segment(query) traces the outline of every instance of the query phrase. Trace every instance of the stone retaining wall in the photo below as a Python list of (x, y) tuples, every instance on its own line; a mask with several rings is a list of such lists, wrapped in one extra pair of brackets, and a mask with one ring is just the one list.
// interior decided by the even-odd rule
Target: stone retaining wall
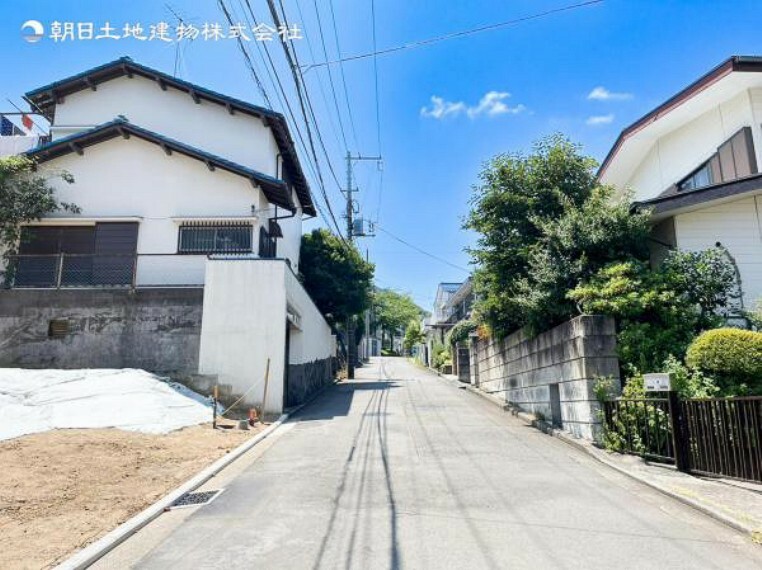
[(23, 289), (0, 290), (0, 367), (49, 368), (140, 368), (158, 373), (183, 377), (197, 372), (203, 301), (203, 289), (174, 288), (170, 289), (144, 289), (135, 291), (116, 289), (27, 290)]
[(598, 426), (598, 404), (593, 390), (597, 377), (610, 376), (619, 384), (619, 370), (616, 348), (615, 326), (612, 318), (600, 316), (581, 316), (531, 338), (523, 331), (517, 332), (500, 341), (481, 341), (473, 337), (472, 342), (471, 381), (480, 389), (520, 409), (531, 413), (580, 437), (593, 438)]
[(290, 364), (288, 368), (288, 375), (286, 389), (286, 407), (292, 407), (303, 403), (325, 386), (333, 382), (334, 376), (334, 368), (333, 357), (317, 360), (312, 362), (300, 364)]

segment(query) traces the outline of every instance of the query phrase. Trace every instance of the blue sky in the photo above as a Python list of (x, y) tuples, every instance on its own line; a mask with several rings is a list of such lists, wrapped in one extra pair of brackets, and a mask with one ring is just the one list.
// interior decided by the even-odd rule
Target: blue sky
[[(468, 267), (468, 256), (462, 251), (474, 238), (460, 228), (481, 163), (499, 152), (527, 150), (536, 139), (559, 130), (584, 146), (585, 152), (601, 160), (621, 129), (732, 54), (762, 55), (759, 27), (762, 5), (758, 0), (734, 1), (605, 0), (601, 3), (488, 32), (378, 57), (383, 181), (374, 163), (359, 164), (356, 171), (363, 214), (390, 232), (457, 266)], [(20, 105), (23, 92), (123, 55), (171, 74), (178, 51), (175, 45), (123, 39), (53, 43), (47, 38), (33, 45), (22, 40), (20, 26), (26, 20), (105, 23), (121, 28), (125, 24), (177, 23), (169, 8), (191, 24), (226, 22), (215, 0), (134, 0), (120, 3), (86, 0), (31, 0), (0, 5), (0, 50), (3, 74), (0, 110), (11, 110), (7, 97)], [(575, 0), (468, 0), (429, 2), (402, 0), (376, 0), (377, 44), (381, 48), (525, 16), (572, 4)], [(461, 281), (467, 274), (416, 252), (380, 231), (375, 238), (360, 239), (360, 246), (377, 265), (378, 284), (411, 293), (422, 306), (430, 308), (438, 281)], [(179, 77), (262, 105), (263, 101), (234, 42), (197, 40), (180, 46)], [(351, 151), (371, 155), (378, 153), (373, 59), (363, 59), (343, 65), (357, 145), (354, 141), (338, 67), (332, 68), (341, 118)], [(344, 148), (326, 70), (312, 69), (305, 74), (323, 138), (339, 180), (344, 181)], [(371, 0), (333, 0), (342, 55), (365, 53), (372, 49)], [(295, 42), (301, 63), (312, 62), (307, 37), (319, 61), (323, 55), (313, 0), (283, 0), (289, 20), (302, 24), (306, 38)], [(328, 0), (317, 0), (330, 59), (337, 57)], [(270, 45), (282, 81), (294, 106), (293, 85), (278, 44)], [(343, 207), (337, 186), (323, 163), (327, 194), (337, 215)], [(272, 23), (265, 0), (250, 0), (259, 21)], [(244, 21), (241, 0), (225, 0), (237, 20)], [(277, 110), (281, 110), (266, 74), (264, 84)], [(262, 67), (256, 47), (251, 41), (252, 58)], [(322, 222), (308, 222), (307, 229)]]

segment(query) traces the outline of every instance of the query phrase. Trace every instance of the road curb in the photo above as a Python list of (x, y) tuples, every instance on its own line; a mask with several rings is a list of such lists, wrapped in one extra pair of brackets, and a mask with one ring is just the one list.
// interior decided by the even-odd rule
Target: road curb
[(335, 380), (316, 393), (308, 400), (284, 413), (272, 424), (259, 434), (239, 446), (221, 458), (189, 480), (122, 524), (117, 527), (104, 536), (73, 555), (54, 568), (54, 570), (80, 570), (88, 567), (119, 545), (159, 516), (181, 496), (201, 486), (278, 429), (295, 413), (311, 402), (331, 386), (335, 385), (341, 381)]
[(73, 555), (59, 565), (55, 566), (55, 570), (78, 570), (86, 568), (95, 562), (159, 516), (181, 496), (198, 488), (275, 431), (289, 418), (290, 414), (283, 414), (272, 424), (259, 434), (240, 445), (186, 482), (108, 533), (104, 536)]
[(589, 448), (589, 444), (583, 442), (560, 430), (552, 428), (545, 422), (537, 419), (531, 414), (519, 411), (507, 404), (469, 384), (467, 391), (481, 397), (504, 411), (509, 411), (525, 423), (534, 427), (556, 438), (577, 450), (593, 458), (602, 464), (616, 471), (696, 510), (735, 530), (747, 535), (754, 542), (758, 542), (762, 531), (728, 516), (722, 512), (690, 498), (675, 492), (666, 487), (642, 477), (609, 461), (597, 451)]
[(313, 401), (330, 387), (341, 382), (335, 379), (312, 395), (308, 400), (280, 415), (277, 420), (250, 440), (246, 441), (183, 484), (161, 498), (156, 502), (123, 523), (95, 542), (80, 550), (54, 568), (54, 570), (80, 570), (88, 567), (119, 545), (159, 516), (181, 496), (192, 491), (205, 483), (277, 430), (294, 414)]

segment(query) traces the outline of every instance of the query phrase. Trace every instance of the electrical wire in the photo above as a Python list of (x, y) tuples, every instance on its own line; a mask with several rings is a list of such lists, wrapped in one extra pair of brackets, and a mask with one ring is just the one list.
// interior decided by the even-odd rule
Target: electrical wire
[[(375, 83), (376, 121), (378, 156), (382, 156), (381, 131), (380, 110), (379, 84), (378, 61), (377, 55), (373, 56), (373, 62)], [(377, 30), (376, 21), (375, 0), (371, 0), (372, 32), (374, 54), (377, 52)], [(375, 221), (377, 224), (380, 219), (380, 212), (383, 190), (383, 170), (380, 170), (377, 207), (375, 214)], [(327, 66), (329, 70), (331, 66)]]
[[(341, 134), (341, 140), (332, 115), (329, 110), (329, 105), (321, 75), (317, 73), (317, 81), (323, 103), (328, 116), (328, 121), (339, 148), (347, 148), (344, 130), (340, 115), (338, 113), (338, 107), (336, 99), (336, 95), (332, 79), (330, 72), (329, 78), (333, 95), (334, 104), (336, 108)], [(308, 47), (311, 60), (316, 62), (315, 52), (314, 52), (310, 34), (305, 25), (305, 18), (299, 0), (295, 0), (295, 2)], [(325, 43), (321, 29), (320, 33), (321, 41)], [(331, 68), (328, 68), (329, 73)]]
[[(348, 146), (343, 122), (339, 108), (338, 99), (332, 72), (329, 65), (327, 69), (336, 115), (339, 121), (344, 145), (344, 149), (348, 149)], [(317, 21), (323, 53), (326, 60), (328, 59), (328, 54), (325, 39), (325, 35), (323, 31), (322, 22), (318, 5), (317, 0), (313, 0), (314, 7)]]
[[(261, 80), (245, 47), (241, 38), (238, 36), (237, 41), (239, 48), (243, 55), (247, 63), (247, 66), (264, 100), (269, 108), (272, 109), (272, 104)], [(231, 26), (234, 24), (232, 17), (226, 6), (222, 0), (218, 0), (218, 4), (223, 13)]]
[[(314, 177), (318, 179), (317, 172), (310, 159), (302, 133), (294, 114), (287, 96), (266, 45), (264, 48), (269, 62), (274, 74), (271, 74), (259, 45), (262, 42), (257, 42), (260, 58), (264, 65), (270, 81), (281, 104), (281, 108), (286, 108), (290, 116), (293, 127), (297, 135), (297, 139), (301, 144), (302, 151), (307, 158), (305, 162), (310, 169)], [(315, 201), (315, 206), (324, 222), (330, 227), (330, 221), (333, 220), (335, 229), (339, 237), (344, 241), (344, 238), (330, 208), (330, 204), (326, 199), (326, 205), (331, 214), (330, 217), (326, 215), (318, 200)], [(250, 57), (243, 46), (241, 41), (241, 49), (244, 54), (247, 65), (252, 73), (255, 73), (253, 69), (253, 64)], [(248, 9), (255, 24), (258, 25), (249, 0), (245, 0)], [(230, 23), (230, 13), (225, 6), (223, 0), (218, 1)], [(249, 26), (251, 27), (245, 9), (244, 16)], [(239, 1), (239, 4), (243, 10), (243, 4)], [(276, 81), (278, 88), (276, 88)]]
[(383, 49), (346, 57), (340, 57), (334, 60), (317, 63), (307, 66), (305, 70), (338, 64), (341, 66), (344, 62), (353, 61), (420, 47), (449, 40), (518, 24), (563, 12), (591, 6), (604, 2), (604, 0), (589, 0), (589, 1), (573, 4), (523, 17), (442, 35), (415, 41)]
[(360, 148), (356, 131), (348, 93), (347, 83), (341, 56), (341, 52), (338, 32), (334, 8), (333, 4), (333, 0), (329, 0), (329, 4), (333, 27), (334, 35), (339, 62), (340, 71), (348, 114), (354, 142), (358, 152)]
[[(307, 132), (307, 136), (310, 148), (317, 170), (321, 190), (331, 217), (338, 230), (338, 224), (331, 207), (325, 189), (325, 185), (320, 167), (311, 129), (305, 102), (306, 97), (302, 92), (302, 86), (300, 82), (300, 73), (284, 37), (279, 35), (280, 41), (295, 84), (296, 92)], [(273, 18), (273, 22), (280, 30), (282, 24), (273, 0), (267, 0), (268, 7)], [(329, 167), (337, 182), (339, 181), (336, 177), (326, 151), (326, 157)], [(316, 130), (322, 145), (322, 138), (319, 134), (319, 130), (316, 123)], [(286, 27), (288, 25), (284, 14), (284, 20)], [(283, 9), (282, 2), (280, 7)], [(322, 149), (325, 151), (324, 144)]]
[(420, 253), (447, 265), (464, 272), (470, 274), (470, 270), (454, 264), (444, 259), (426, 251), (411, 243), (393, 234), (384, 228), (378, 225), (375, 226), (375, 227), (399, 242), (411, 248)]
[(375, 84), (375, 104), (377, 135), (377, 155), (381, 156), (381, 134), (380, 111), (379, 88), (379, 80), (377, 56), (377, 42), (376, 23), (375, 0), (371, 0), (372, 30), (373, 49), (374, 53), (373, 61)]

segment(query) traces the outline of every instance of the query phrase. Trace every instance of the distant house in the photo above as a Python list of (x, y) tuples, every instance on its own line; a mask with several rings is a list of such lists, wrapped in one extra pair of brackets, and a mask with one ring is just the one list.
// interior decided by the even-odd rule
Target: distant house
[[(447, 334), (458, 321), (470, 318), (474, 297), (471, 278), (464, 282), (458, 283), (440, 283), (437, 288), (432, 314), (424, 319), (423, 325), (426, 341), (424, 349), (424, 361), (429, 366), (433, 366), (433, 354), (435, 345), (445, 343)], [(458, 372), (458, 360), (457, 357), (454, 361), (454, 370)], [(463, 357), (467, 361), (467, 352)], [(464, 371), (464, 377), (467, 377), (467, 371)]]
[[(261, 401), (262, 389), (246, 392), (255, 382), (261, 382), (270, 359), (272, 411), (277, 411), (303, 397), (302, 380), (320, 384), (330, 372), (333, 343), (330, 330), (297, 279), (303, 217), (315, 215), (315, 207), (283, 115), (121, 58), (26, 93), (27, 102), (51, 122), (50, 140), (25, 152), (43, 173), (70, 172), (76, 181), (70, 185), (53, 178), (58, 199), (79, 205), (79, 214), (57, 213), (24, 227), (17, 256), (6, 269), (8, 290), (0, 300), (0, 338), (25, 325), (27, 342), (0, 342), (0, 364), (24, 366), (140, 366), (216, 376), (235, 393), (246, 393), (250, 402)], [(48, 323), (65, 320), (77, 354), (48, 334)], [(106, 347), (95, 333), (97, 321), (123, 332)], [(18, 320), (21, 313), (33, 316), (35, 307), (46, 312), (35, 315), (39, 327)], [(80, 351), (93, 349), (99, 354), (86, 359)], [(198, 332), (176, 346), (187, 330)], [(152, 345), (166, 352), (148, 356)], [(196, 297), (203, 306), (192, 309)]]
[(736, 262), (740, 274), (744, 304), (747, 308), (762, 297), (762, 176), (759, 169), (762, 162), (762, 57), (733, 56), (660, 105), (624, 130), (605, 159), (599, 171), (599, 179), (622, 190), (631, 189), (639, 206), (653, 209), (652, 258), (658, 263), (670, 249), (701, 250), (720, 244), (726, 247)]

